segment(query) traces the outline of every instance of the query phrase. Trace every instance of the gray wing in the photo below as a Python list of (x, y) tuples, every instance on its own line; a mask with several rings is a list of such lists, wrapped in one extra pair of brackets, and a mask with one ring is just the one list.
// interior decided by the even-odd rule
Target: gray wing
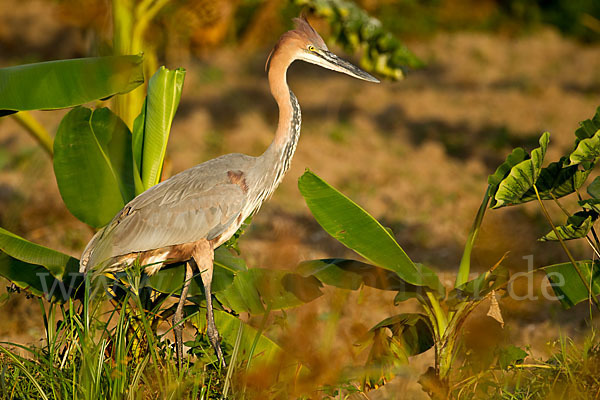
[(234, 183), (228, 173), (246, 171), (252, 167), (255, 158), (239, 154), (230, 154), (209, 161), (184, 171), (149, 189), (130, 201), (113, 220), (90, 241), (82, 257), (82, 269), (88, 269), (112, 257), (174, 245), (192, 242), (205, 238), (209, 240), (219, 236), (233, 223), (243, 210), (247, 202), (247, 197), (242, 185)]

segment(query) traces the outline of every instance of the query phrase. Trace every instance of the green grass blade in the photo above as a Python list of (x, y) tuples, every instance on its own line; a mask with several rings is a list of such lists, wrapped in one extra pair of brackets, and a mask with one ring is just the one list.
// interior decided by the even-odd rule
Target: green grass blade
[(41, 386), (35, 378), (29, 371), (27, 367), (13, 354), (2, 346), (0, 346), (0, 350), (10, 358), (12, 359), (15, 364), (30, 380), (32, 384), (33, 384), (40, 395), (41, 399), (48, 400), (48, 398)]

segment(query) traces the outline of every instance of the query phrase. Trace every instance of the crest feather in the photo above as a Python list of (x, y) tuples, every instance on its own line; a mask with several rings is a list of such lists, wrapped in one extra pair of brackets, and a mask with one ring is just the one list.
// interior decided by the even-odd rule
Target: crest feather
[(305, 16), (301, 16), (300, 18), (294, 18), (293, 20), (296, 30), (300, 33), (305, 35), (309, 40), (320, 48), (327, 49), (327, 47), (324, 41), (318, 33), (314, 29), (309, 23)]
[(312, 27), (304, 15), (293, 19), (295, 29), (284, 33), (272, 50), (267, 58), (265, 66), (265, 71), (268, 72), (270, 68), (270, 64), (275, 53), (277, 53), (285, 40), (290, 38), (305, 39), (319, 48), (326, 50), (328, 49), (324, 41), (318, 33)]

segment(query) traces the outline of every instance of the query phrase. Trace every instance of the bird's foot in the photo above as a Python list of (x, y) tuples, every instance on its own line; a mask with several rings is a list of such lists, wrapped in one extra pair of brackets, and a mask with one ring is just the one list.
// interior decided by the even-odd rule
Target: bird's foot
[(209, 340), (211, 344), (214, 349), (220, 364), (222, 368), (226, 368), (227, 367), (223, 354), (220, 344), (218, 332), (215, 326), (215, 330), (209, 328), (207, 329), (207, 333)]

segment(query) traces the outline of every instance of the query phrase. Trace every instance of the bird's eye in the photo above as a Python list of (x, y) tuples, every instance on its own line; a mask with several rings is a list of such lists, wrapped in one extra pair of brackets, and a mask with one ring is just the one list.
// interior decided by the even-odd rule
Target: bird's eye
[(315, 46), (311, 45), (309, 45), (308, 48), (308, 50), (312, 52), (316, 51), (316, 50)]

